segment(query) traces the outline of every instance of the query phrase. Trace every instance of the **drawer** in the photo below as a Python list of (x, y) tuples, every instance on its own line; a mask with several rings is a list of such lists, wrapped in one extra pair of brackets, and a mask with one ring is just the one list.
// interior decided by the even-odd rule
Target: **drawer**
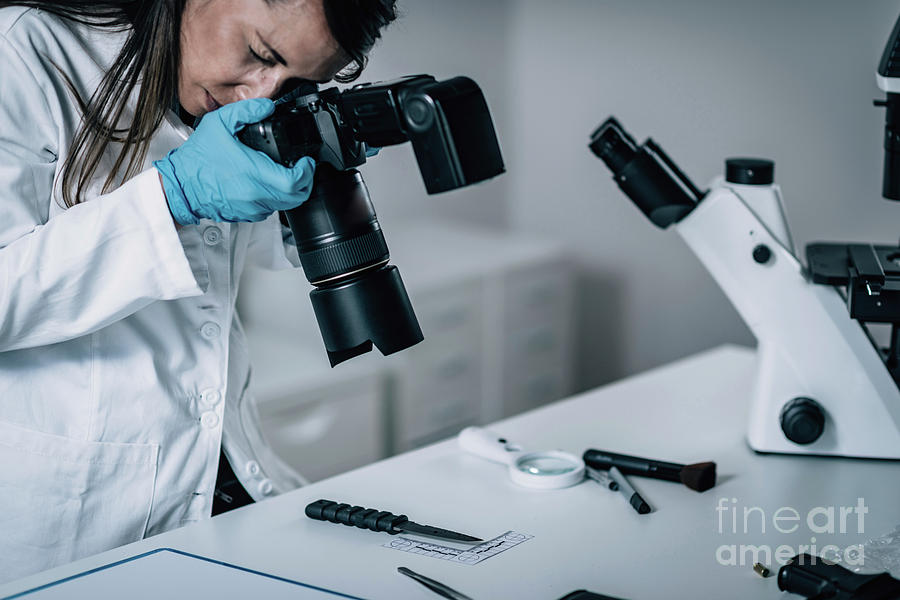
[(440, 289), (431, 289), (427, 291), (410, 291), (410, 298), (426, 339), (438, 338), (442, 340), (461, 339), (478, 339), (482, 323), (482, 287), (479, 281), (469, 281), (467, 282), (458, 282)]
[(560, 399), (566, 395), (567, 391), (565, 387), (566, 377), (564, 372), (552, 368), (541, 371), (531, 372), (517, 380), (510, 382), (504, 393), (504, 415), (508, 416), (520, 413)]
[(571, 275), (567, 263), (561, 261), (552, 261), (536, 266), (514, 270), (507, 274), (504, 279), (504, 296), (505, 322), (511, 326), (545, 321), (553, 316), (570, 312), (572, 302)]
[(461, 349), (457, 352), (425, 356), (423, 360), (411, 361), (397, 398), (396, 413), (398, 417), (397, 439), (404, 440), (418, 438), (462, 420), (475, 418), (481, 406), (483, 394), (483, 369), (479, 351)]
[(522, 327), (508, 331), (506, 335), (504, 351), (504, 359), (505, 371), (513, 373), (527, 373), (549, 363), (556, 364), (567, 359), (568, 343), (564, 324), (552, 323), (539, 323), (531, 326)]
[(386, 444), (380, 387), (375, 385), (354, 385), (308, 391), (296, 396), (284, 396), (259, 402), (260, 424), (264, 435), (276, 454), (310, 481), (316, 481), (367, 464), (384, 457)]

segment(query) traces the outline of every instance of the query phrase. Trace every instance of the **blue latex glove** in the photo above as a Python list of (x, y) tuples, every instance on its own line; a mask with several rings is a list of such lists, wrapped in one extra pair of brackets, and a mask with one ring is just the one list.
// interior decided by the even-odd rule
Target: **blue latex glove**
[(375, 156), (380, 152), (381, 147), (377, 147), (371, 146), (364, 142), (365, 154), (368, 159)]
[(263, 220), (276, 211), (290, 209), (300, 205), (308, 198), (312, 187), (315, 163), (311, 157), (305, 157), (289, 168), (279, 164), (263, 153), (242, 144), (235, 134), (246, 125), (259, 122), (273, 113), (275, 105), (270, 99), (256, 98), (231, 103), (205, 115), (195, 131), (181, 146), (170, 151), (166, 157), (153, 163), (161, 175), (168, 204), (175, 220), (183, 225), (196, 224), (202, 218), (223, 222), (250, 222)]

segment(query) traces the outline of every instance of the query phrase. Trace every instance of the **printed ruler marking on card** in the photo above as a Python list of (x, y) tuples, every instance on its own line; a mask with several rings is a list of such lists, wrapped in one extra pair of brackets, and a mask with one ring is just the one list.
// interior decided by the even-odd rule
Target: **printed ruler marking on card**
[(417, 554), (464, 564), (473, 565), (512, 548), (534, 537), (528, 534), (524, 534), (512, 531), (508, 531), (504, 534), (470, 548), (464, 549), (455, 548), (443, 545), (424, 542), (402, 536), (398, 536), (383, 544), (385, 547), (405, 552)]

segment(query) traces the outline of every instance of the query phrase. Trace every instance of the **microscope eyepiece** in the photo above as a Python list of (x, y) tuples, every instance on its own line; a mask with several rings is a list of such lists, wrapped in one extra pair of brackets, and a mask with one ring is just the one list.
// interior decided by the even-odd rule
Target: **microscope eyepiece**
[(622, 190), (654, 224), (663, 229), (685, 217), (704, 196), (651, 138), (639, 146), (614, 117), (610, 117), (593, 132), (589, 146), (593, 153), (601, 159), (613, 173), (613, 178)]
[(597, 156), (615, 173), (620, 172), (635, 156), (637, 152), (637, 144), (614, 117), (610, 117), (592, 133), (589, 146), (593, 153)]

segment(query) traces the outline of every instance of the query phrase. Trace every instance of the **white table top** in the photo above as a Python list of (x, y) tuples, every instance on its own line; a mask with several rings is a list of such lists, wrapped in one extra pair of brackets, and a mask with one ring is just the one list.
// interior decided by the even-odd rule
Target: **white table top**
[[(402, 598), (432, 600), (439, 597), (395, 571), (403, 565), (453, 587), (477, 600), (514, 599), (554, 600), (578, 588), (629, 599), (722, 597), (755, 599), (780, 597), (774, 578), (762, 579), (751, 570), (752, 554), (745, 554), (745, 566), (722, 565), (716, 556), (720, 546), (739, 545), (791, 546), (791, 556), (814, 537), (819, 549), (830, 543), (842, 549), (888, 532), (900, 522), (900, 462), (754, 454), (744, 440), (747, 400), (754, 373), (754, 354), (747, 349), (725, 346), (495, 424), (489, 428), (530, 449), (562, 449), (578, 454), (589, 447), (683, 463), (713, 460), (718, 464), (718, 485), (701, 494), (678, 484), (630, 476), (630, 481), (655, 510), (639, 516), (620, 495), (589, 482), (561, 490), (528, 490), (507, 480), (504, 467), (459, 452), (454, 439), (388, 459), (231, 513), (73, 563), (0, 587), (1, 597), (156, 548), (169, 547), (356, 596), (379, 599)], [(535, 538), (476, 565), (463, 565), (383, 548), (388, 535), (307, 519), (302, 512), (306, 504), (321, 497), (410, 515), (412, 520), (489, 538), (513, 529)], [(846, 533), (814, 533), (805, 521), (810, 509), (834, 507), (836, 522), (842, 506), (856, 506), (860, 497), (867, 508), (861, 533), (855, 512), (848, 517)], [(802, 515), (796, 532), (786, 535), (774, 529), (772, 517), (783, 506)], [(744, 532), (743, 510), (759, 507), (750, 513), (749, 527)], [(719, 499), (731, 512), (716, 513)], [(764, 533), (759, 522), (763, 511), (767, 520)]]

